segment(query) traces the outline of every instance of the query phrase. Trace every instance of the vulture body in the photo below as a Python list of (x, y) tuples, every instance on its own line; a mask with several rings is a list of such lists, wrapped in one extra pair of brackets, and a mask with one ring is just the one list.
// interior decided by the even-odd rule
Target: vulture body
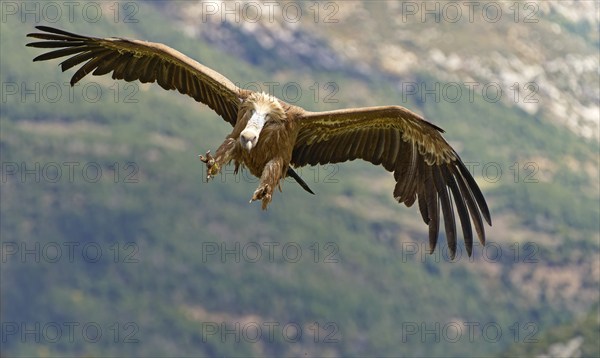
[(37, 26), (40, 32), (26, 35), (41, 40), (26, 45), (51, 50), (33, 59), (39, 61), (67, 57), (60, 65), (63, 71), (83, 63), (70, 80), (72, 86), (88, 74), (103, 75), (112, 72), (112, 78), (128, 81), (156, 82), (166, 90), (177, 90), (207, 105), (234, 127), (213, 157), (209, 152), (199, 158), (206, 163), (208, 178), (216, 175), (223, 166), (233, 161), (237, 171), (242, 165), (261, 180), (250, 201), (261, 200), (263, 210), (270, 202), (275, 188), (280, 188), (280, 180), (290, 175), (306, 190), (312, 192), (305, 182), (293, 171), (293, 167), (341, 162), (360, 159), (382, 166), (388, 171), (393, 172), (396, 183), (393, 194), (397, 201), (410, 207), (417, 201), (424, 222), (429, 226), (429, 245), (432, 253), (437, 243), (440, 217), (443, 213), (446, 237), (452, 258), (456, 250), (456, 224), (454, 204), (461, 223), (467, 253), (471, 255), (473, 238), (471, 221), (481, 243), (485, 243), (484, 219), (491, 226), (490, 214), (485, 200), (475, 181), (455, 151), (442, 137), (442, 130), (404, 107), (388, 106), (346, 109), (322, 112), (309, 112), (300, 107), (289, 104), (269, 94), (240, 89), (224, 76), (177, 51), (163, 44), (120, 38), (98, 38), (79, 35), (44, 26)]

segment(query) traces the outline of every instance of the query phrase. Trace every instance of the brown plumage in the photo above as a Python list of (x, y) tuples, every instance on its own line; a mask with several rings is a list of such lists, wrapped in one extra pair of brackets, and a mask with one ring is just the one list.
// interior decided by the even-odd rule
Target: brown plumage
[(422, 218), (429, 227), (430, 251), (434, 250), (438, 237), (441, 206), (448, 246), (453, 258), (456, 250), (456, 224), (453, 201), (460, 219), (467, 252), (471, 255), (473, 238), (471, 220), (481, 243), (485, 243), (483, 219), (491, 226), (489, 210), (481, 191), (454, 149), (441, 136), (442, 130), (406, 108), (391, 106), (346, 109), (323, 112), (310, 112), (282, 101), (270, 95), (241, 89), (219, 73), (162, 44), (118, 38), (98, 38), (83, 36), (44, 26), (37, 26), (44, 33), (33, 33), (26, 36), (44, 40), (27, 44), (32, 47), (56, 49), (36, 57), (34, 61), (68, 57), (60, 64), (63, 71), (83, 63), (70, 80), (72, 86), (87, 74), (102, 75), (112, 72), (112, 78), (129, 81), (156, 82), (165, 89), (175, 89), (207, 105), (235, 127), (212, 157), (209, 152), (200, 158), (207, 164), (208, 177), (216, 175), (223, 166), (234, 160), (236, 170), (242, 165), (261, 180), (250, 201), (261, 200), (264, 210), (270, 202), (275, 188), (280, 188), (280, 181), (287, 175), (294, 177), (307, 191), (312, 192), (291, 167), (343, 162), (356, 159), (363, 159), (394, 173), (396, 183), (393, 193), (395, 200), (409, 206), (418, 203)]

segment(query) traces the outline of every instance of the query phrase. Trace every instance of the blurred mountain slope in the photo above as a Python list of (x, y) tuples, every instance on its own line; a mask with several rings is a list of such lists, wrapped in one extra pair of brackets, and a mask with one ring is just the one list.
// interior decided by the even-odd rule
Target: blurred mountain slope
[[(211, 183), (202, 183), (204, 169), (196, 155), (217, 146), (231, 128), (202, 104), (152, 85), (133, 85), (104, 78), (87, 78), (68, 96), (69, 73), (61, 73), (55, 62), (31, 63), (40, 52), (24, 46), (26, 33), (34, 31), (33, 17), (10, 16), (2, 25), (0, 70), (3, 84), (0, 143), (1, 155), (2, 329), (18, 328), (2, 345), (2, 353), (10, 356), (95, 355), (169, 356), (178, 355), (213, 356), (351, 355), (470, 356), (497, 354), (516, 344), (522, 348), (549, 329), (586, 313), (598, 298), (598, 143), (540, 110), (533, 112), (504, 98), (494, 103), (477, 92), (454, 103), (443, 97), (438, 101), (401, 91), (414, 82), (427, 88), (472, 79), (488, 84), (496, 77), (477, 77), (469, 65), (449, 71), (447, 59), (437, 64), (424, 50), (432, 43), (410, 44), (420, 36), (386, 36), (394, 19), (403, 19), (389, 3), (339, 3), (334, 25), (305, 20), (289, 26), (292, 35), (239, 23), (220, 23), (215, 31), (208, 17), (199, 30), (182, 19), (191, 12), (188, 2), (167, 3), (139, 2), (136, 23), (70, 21), (40, 23), (95, 36), (123, 36), (167, 43), (244, 86), (257, 85), (266, 90), (271, 80), (276, 95), (294, 99), (294, 92), (282, 92), (286, 86), (303, 90), (296, 103), (315, 110), (364, 105), (401, 104), (419, 112), (446, 130), (447, 137), (471, 166), (489, 201), (494, 221), (487, 248), (477, 246), (472, 261), (464, 254), (450, 263), (443, 234), (434, 255), (426, 255), (426, 229), (415, 208), (400, 208), (391, 197), (392, 179), (388, 173), (364, 163), (303, 169), (301, 173), (318, 195), (308, 196), (295, 183), (287, 181), (268, 212), (246, 203), (257, 182), (248, 176), (234, 177), (231, 169)], [(440, 27), (400, 21), (400, 25), (420, 35), (436, 31), (462, 40), (453, 47), (440, 38), (437, 46), (446, 59), (455, 48), (475, 57), (477, 45), (488, 51), (508, 47), (503, 28), (484, 32), (467, 25)], [(556, 58), (592, 54), (598, 41), (577, 16), (573, 22), (553, 8), (539, 22), (561, 24), (565, 43), (574, 49), (556, 53)], [(66, 331), (67, 322), (98, 323), (105, 334), (96, 343), (85, 339), (79, 329), (73, 341), (64, 336), (55, 344), (42, 329), (55, 322)], [(416, 54), (412, 62), (397, 56), (398, 68), (378, 43), (385, 42)], [(40, 342), (20, 331), (40, 323)], [(308, 56), (292, 51), (304, 43), (322, 55)], [(100, 247), (104, 255), (96, 262), (83, 247)], [(500, 327), (503, 335), (496, 340), (480, 327)], [(252, 328), (261, 327), (262, 336), (256, 340), (240, 327)], [(220, 42), (201, 34), (210, 30), (230, 40)], [(320, 2), (320, 21), (333, 10)], [(573, 92), (579, 103), (595, 92)], [(516, 67), (519, 84), (532, 81)], [(282, 329), (301, 327), (301, 339)], [(61, 259), (52, 261), (55, 245), (63, 249)], [(39, 246), (39, 260), (24, 251)], [(272, 339), (267, 333), (269, 323), (278, 323)], [(576, 82), (593, 81), (584, 70)], [(272, 37), (272, 49), (256, 44)], [(62, 176), (54, 181), (54, 166), (62, 168)], [(66, 163), (76, 163), (72, 181)], [(66, 253), (70, 244), (76, 250), (72, 261)], [(541, 86), (536, 98), (547, 104)], [(299, 247), (303, 253), (296, 262), (293, 249)], [(240, 339), (222, 332), (237, 329)], [(98, 181), (93, 181), (96, 168), (103, 170)], [(471, 339), (468, 327), (477, 327)], [(366, 26), (356, 31), (357, 20)], [(368, 34), (369, 26), (381, 31)]]

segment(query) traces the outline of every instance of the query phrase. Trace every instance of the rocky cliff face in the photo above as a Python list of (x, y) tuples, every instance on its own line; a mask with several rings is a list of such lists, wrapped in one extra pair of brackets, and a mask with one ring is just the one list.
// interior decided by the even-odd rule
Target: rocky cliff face
[[(369, 76), (389, 80), (409, 95), (425, 99), (434, 92), (445, 101), (466, 101), (475, 93), (491, 101), (502, 101), (537, 117), (566, 127), (584, 138), (599, 138), (600, 92), (598, 46), (598, 3), (591, 1), (545, 1), (477, 3), (411, 2), (306, 2), (200, 1), (169, 8), (170, 14), (180, 21), (190, 36), (198, 36), (229, 52), (245, 58), (250, 62), (280, 70), (301, 66), (319, 70), (335, 70), (354, 76)], [(441, 81), (438, 88), (421, 88), (418, 82), (413, 87), (414, 73), (429, 73)]]

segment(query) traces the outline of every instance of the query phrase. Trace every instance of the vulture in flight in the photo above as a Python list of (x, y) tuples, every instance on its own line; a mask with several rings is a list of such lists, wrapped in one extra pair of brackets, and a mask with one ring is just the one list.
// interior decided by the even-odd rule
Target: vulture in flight
[(393, 173), (396, 183), (392, 193), (395, 199), (409, 207), (418, 202), (420, 213), (429, 230), (429, 245), (431, 253), (436, 246), (442, 214), (450, 254), (454, 257), (457, 244), (457, 233), (454, 205), (459, 218), (467, 251), (471, 256), (473, 241), (472, 222), (481, 244), (485, 243), (484, 219), (491, 226), (490, 214), (482, 192), (454, 149), (442, 137), (443, 130), (402, 106), (383, 106), (312, 112), (285, 102), (271, 95), (239, 88), (224, 76), (164, 44), (121, 38), (98, 38), (79, 35), (44, 26), (37, 26), (41, 32), (26, 35), (41, 41), (26, 44), (27, 46), (52, 50), (36, 57), (33, 62), (67, 57), (60, 65), (63, 71), (82, 64), (72, 77), (69, 84), (73, 85), (90, 73), (99, 76), (112, 72), (112, 78), (128, 81), (155, 82), (166, 90), (177, 90), (208, 106), (234, 127), (213, 156), (209, 152), (199, 158), (206, 163), (208, 178), (215, 176), (223, 166), (233, 161), (237, 172), (241, 165), (261, 180), (250, 201), (262, 200), (262, 208), (266, 209), (271, 200), (275, 188), (279, 188), (282, 179), (290, 175), (306, 190), (312, 193), (304, 181), (294, 172), (293, 168), (361, 159), (382, 167)]

